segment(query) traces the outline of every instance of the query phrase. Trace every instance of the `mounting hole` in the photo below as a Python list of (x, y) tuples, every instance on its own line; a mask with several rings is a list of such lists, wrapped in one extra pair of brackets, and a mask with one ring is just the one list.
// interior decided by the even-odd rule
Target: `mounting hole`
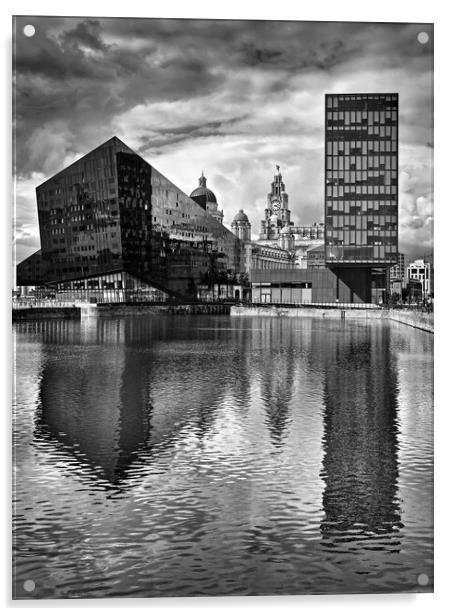
[(429, 40), (429, 36), (427, 32), (421, 31), (423, 32), (418, 33), (417, 38), (418, 42), (422, 44), (426, 44)]
[(24, 35), (28, 37), (30, 37), (34, 36), (35, 32), (35, 28), (33, 25), (29, 24), (25, 26), (24, 25), (23, 31)]
[(26, 592), (33, 592), (35, 588), (35, 583), (33, 580), (29, 579), (24, 582), (24, 585), (23, 585)]
[(422, 586), (426, 586), (429, 582), (429, 578), (427, 574), (423, 573), (419, 575), (417, 579), (419, 585)]

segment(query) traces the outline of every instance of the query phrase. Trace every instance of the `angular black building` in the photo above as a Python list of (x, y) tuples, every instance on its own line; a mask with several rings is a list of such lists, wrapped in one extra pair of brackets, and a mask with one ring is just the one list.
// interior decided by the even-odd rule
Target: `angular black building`
[(17, 266), (17, 285), (42, 284), (54, 289), (59, 298), (111, 301), (134, 300), (141, 296), (160, 298), (164, 295), (188, 298), (196, 297), (198, 287), (214, 280), (232, 280), (244, 270), (243, 245), (238, 238), (158, 171), (117, 138), (115, 136), (39, 186), (36, 191), (41, 243), (41, 251)]
[(371, 287), (385, 286), (389, 284), (387, 273), (388, 268), (397, 263), (398, 243), (398, 94), (392, 93), (374, 94), (325, 94), (325, 264), (350, 286), (350, 301), (371, 301)]

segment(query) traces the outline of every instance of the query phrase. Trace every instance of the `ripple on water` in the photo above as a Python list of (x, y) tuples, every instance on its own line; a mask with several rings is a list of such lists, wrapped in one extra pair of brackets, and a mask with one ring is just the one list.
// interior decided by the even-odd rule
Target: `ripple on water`
[[(14, 414), (15, 479), (14, 528), (14, 592), (17, 597), (78, 597), (422, 591), (431, 590), (433, 581), (432, 490), (433, 465), (431, 347), (428, 336), (416, 330), (394, 330), (382, 323), (331, 323), (326, 319), (298, 320), (156, 317), (101, 319), (91, 329), (74, 322), (55, 322), (34, 328), (21, 323), (16, 329), (16, 390)], [(421, 572), (429, 576), (429, 583), (421, 588), (417, 580)], [(31, 594), (24, 590), (26, 579), (36, 584)]]

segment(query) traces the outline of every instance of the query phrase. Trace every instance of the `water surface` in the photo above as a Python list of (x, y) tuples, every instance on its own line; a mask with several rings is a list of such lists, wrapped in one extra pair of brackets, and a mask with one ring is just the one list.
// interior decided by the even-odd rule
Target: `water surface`
[(433, 583), (433, 334), (387, 322), (216, 316), (141, 316), (15, 323), (14, 487), (13, 592), (17, 598), (74, 598), (78, 597), (223, 595), (431, 591)]

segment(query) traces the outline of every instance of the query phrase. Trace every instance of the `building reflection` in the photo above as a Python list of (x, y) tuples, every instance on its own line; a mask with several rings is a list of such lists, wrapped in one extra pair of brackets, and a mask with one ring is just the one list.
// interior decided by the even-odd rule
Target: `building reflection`
[(321, 531), (325, 547), (335, 549), (345, 542), (357, 540), (368, 542), (368, 549), (375, 549), (371, 542), (372, 537), (386, 535), (393, 548), (397, 549), (399, 542), (397, 534), (401, 526), (401, 514), (397, 497), (398, 465), (397, 376), (390, 350), (389, 327), (366, 327), (367, 336), (363, 339), (363, 329), (353, 330), (346, 328), (330, 342), (326, 342), (330, 358), (325, 367), (324, 404), (323, 470), (321, 476), (325, 483), (323, 498), (324, 519), (321, 525)]
[(291, 420), (291, 404), (294, 392), (294, 387), (300, 350), (299, 343), (301, 338), (290, 319), (281, 319), (277, 320), (270, 319), (262, 321), (262, 331), (255, 334), (255, 345), (266, 349), (260, 356), (257, 365), (260, 383), (261, 397), (266, 416), (266, 423), (268, 427), (271, 441), (274, 446), (278, 448), (283, 446), (288, 426)]
[(135, 478), (149, 471), (155, 457), (172, 448), (188, 433), (201, 440), (206, 437), (214, 422), (214, 414), (231, 381), (223, 378), (224, 374), (236, 374), (237, 354), (226, 355), (218, 362), (218, 340), (225, 332), (201, 349), (190, 341), (197, 334), (186, 327), (186, 322), (166, 317), (154, 319), (148, 317), (129, 319), (95, 319), (82, 322), (49, 322), (37, 332), (43, 342), (43, 366), (40, 379), (38, 412), (35, 423), (35, 440), (46, 445), (46, 452), (52, 447), (57, 460), (64, 454), (70, 471), (106, 482), (117, 489), (126, 489), (131, 466)]

